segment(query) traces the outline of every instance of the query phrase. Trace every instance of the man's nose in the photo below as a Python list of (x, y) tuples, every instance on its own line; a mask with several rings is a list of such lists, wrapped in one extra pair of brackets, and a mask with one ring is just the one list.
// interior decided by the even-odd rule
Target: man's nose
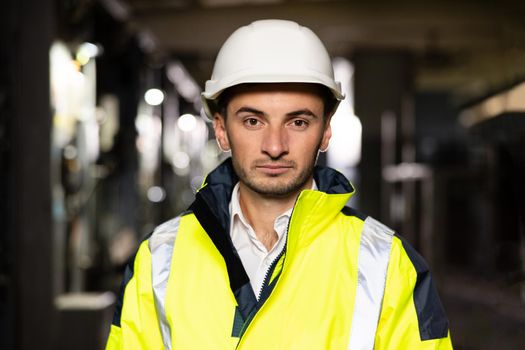
[(262, 144), (262, 152), (266, 153), (272, 158), (276, 159), (288, 153), (288, 136), (283, 126), (271, 126), (267, 128), (264, 136)]

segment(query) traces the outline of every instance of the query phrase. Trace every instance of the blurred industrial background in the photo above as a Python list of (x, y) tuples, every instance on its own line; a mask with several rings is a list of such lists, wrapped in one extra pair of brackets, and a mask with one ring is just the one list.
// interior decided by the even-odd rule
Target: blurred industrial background
[(217, 149), (210, 126), (200, 115), (199, 93), (210, 72), (219, 46), (234, 29), (259, 18), (292, 19), (315, 30), (334, 57), (335, 70), (348, 95), (334, 119), (334, 139), (329, 152), (320, 161), (344, 172), (355, 184), (359, 193), (349, 204), (389, 224), (411, 241), (431, 265), (450, 319), (453, 343), (457, 349), (525, 349), (525, 2), (516, 0), (395, 1), (249, 0), (3, 0), (0, 9), (0, 333), (0, 349), (103, 349), (123, 268), (144, 235), (156, 225), (186, 209), (206, 173), (224, 157)]

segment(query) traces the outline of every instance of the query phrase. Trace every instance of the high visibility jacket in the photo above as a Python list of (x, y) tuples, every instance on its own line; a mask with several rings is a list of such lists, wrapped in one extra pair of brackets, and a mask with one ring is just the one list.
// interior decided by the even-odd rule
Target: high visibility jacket
[(106, 349), (177, 349), (217, 350), (240, 349), (252, 350), (391, 349), (452, 349), (447, 320), (425, 262), (402, 238), (380, 223), (345, 206), (354, 190), (344, 176), (329, 168), (316, 167), (314, 177), (319, 190), (304, 190), (298, 197), (289, 222), (286, 247), (270, 266), (258, 300), (254, 294), (243, 266), (232, 244), (229, 233), (229, 201), (237, 179), (232, 169), (231, 160), (227, 160), (210, 174), (187, 212), (159, 226), (140, 246), (132, 264), (126, 270), (122, 291), (117, 306)]

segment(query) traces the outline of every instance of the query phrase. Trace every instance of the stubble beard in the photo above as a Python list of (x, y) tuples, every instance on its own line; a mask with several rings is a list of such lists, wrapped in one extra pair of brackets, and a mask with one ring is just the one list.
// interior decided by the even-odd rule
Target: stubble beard
[[(234, 155), (234, 151), (232, 148), (232, 162), (235, 172), (239, 178), (239, 181), (252, 191), (262, 196), (269, 197), (277, 197), (281, 198), (296, 194), (303, 188), (311, 178), (313, 174), (314, 167), (316, 163), (318, 152), (315, 152), (308, 164), (296, 175), (292, 179), (279, 181), (280, 176), (270, 177), (270, 179), (262, 179), (258, 180), (257, 177), (251, 174), (256, 172), (257, 165), (263, 163), (267, 164), (270, 161), (264, 160), (256, 161), (251, 164), (248, 171), (241, 166)], [(280, 164), (284, 163), (291, 167), (292, 172), (298, 168), (295, 162), (279, 160), (278, 158), (275, 162)], [(272, 178), (277, 181), (271, 181)]]

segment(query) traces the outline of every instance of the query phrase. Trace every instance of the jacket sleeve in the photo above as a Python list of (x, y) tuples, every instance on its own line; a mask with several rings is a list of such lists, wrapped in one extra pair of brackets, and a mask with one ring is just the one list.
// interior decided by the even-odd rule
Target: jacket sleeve
[(163, 345), (156, 313), (151, 278), (151, 253), (150, 253), (147, 239), (141, 244), (135, 257), (126, 269), (119, 297), (117, 301), (115, 312), (108, 339), (106, 346), (106, 350), (128, 349), (164, 349)]
[(375, 340), (375, 350), (395, 349), (428, 350), (441, 350), (452, 349), (448, 320), (440, 300), (429, 270), (423, 258), (403, 239), (397, 235), (393, 237), (390, 260), (387, 274), (385, 292)]

